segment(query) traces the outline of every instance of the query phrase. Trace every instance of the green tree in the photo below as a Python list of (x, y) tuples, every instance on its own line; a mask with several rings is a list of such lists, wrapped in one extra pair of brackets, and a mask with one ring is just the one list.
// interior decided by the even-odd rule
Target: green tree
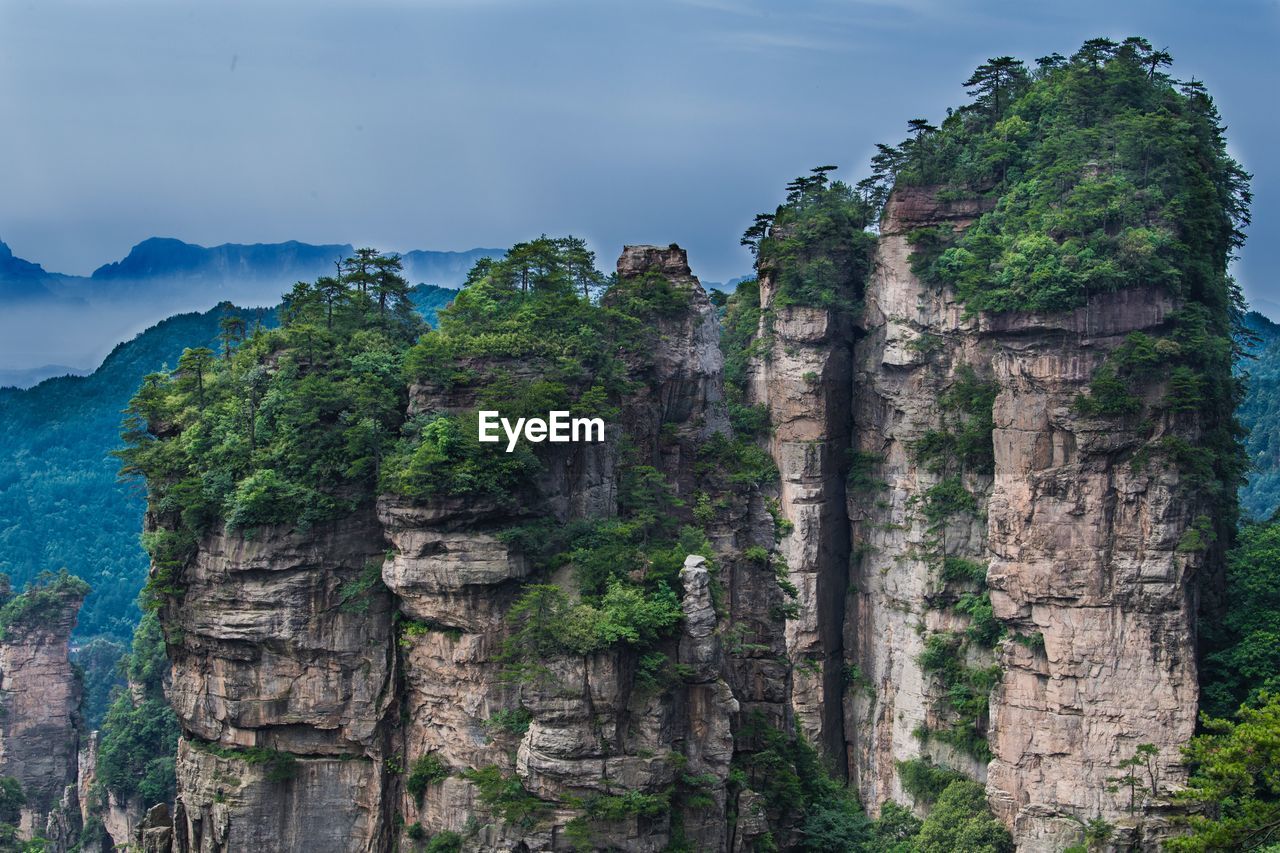
[(916, 839), (915, 853), (952, 853), (959, 850), (968, 853), (1012, 853), (1014, 846), (1008, 831), (988, 810), (984, 788), (977, 783), (967, 780), (952, 782), (942, 793), (926, 818)]
[(0, 822), (11, 824), (16, 824), (19, 820), (21, 808), (26, 804), (26, 797), (19, 780), (12, 776), (2, 776), (0, 780)]
[(223, 348), (223, 358), (229, 361), (233, 345), (243, 341), (245, 337), (246, 325), (244, 318), (239, 314), (229, 314), (220, 320), (220, 338)]
[(215, 354), (212, 349), (206, 347), (186, 348), (178, 359), (175, 377), (184, 382), (189, 382), (195, 393), (198, 405), (203, 409), (205, 402), (205, 377), (214, 362)]
[(1258, 707), (1240, 707), (1234, 721), (1207, 717), (1202, 721), (1207, 734), (1195, 736), (1184, 752), (1192, 770), (1186, 788), (1179, 797), (1206, 809), (1206, 814), (1192, 816), (1187, 820), (1192, 833), (1187, 837), (1170, 839), (1166, 845), (1173, 851), (1253, 850), (1266, 848), (1280, 841), (1280, 694), (1265, 694), (1259, 698)]
[(964, 83), (969, 95), (975, 98), (975, 107), (986, 112), (992, 127), (1003, 117), (1005, 109), (1029, 79), (1023, 62), (1010, 56), (1000, 56), (989, 60), (978, 67)]

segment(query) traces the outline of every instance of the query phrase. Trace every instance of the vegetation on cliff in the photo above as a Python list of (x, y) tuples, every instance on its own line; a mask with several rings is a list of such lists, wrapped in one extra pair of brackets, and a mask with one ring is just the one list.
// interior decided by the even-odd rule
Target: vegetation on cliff
[(76, 612), (80, 604), (90, 591), (89, 583), (71, 574), (65, 568), (56, 572), (44, 571), (20, 593), (13, 594), (8, 575), (0, 574), (0, 639), (7, 637), (11, 632), (43, 627), (52, 619), (65, 617)]
[(1226, 280), (1226, 260), (1244, 239), (1240, 229), (1248, 222), (1248, 175), (1228, 156), (1222, 127), (1211, 98), (1200, 82), (1177, 82), (1163, 71), (1173, 59), (1139, 37), (1118, 44), (1107, 39), (1091, 39), (1069, 58), (1056, 54), (1039, 59), (1033, 72), (1009, 56), (988, 61), (967, 81), (976, 100), (951, 112), (939, 128), (920, 120), (912, 123), (912, 136), (896, 148), (883, 147), (869, 189), (873, 193), (888, 185), (943, 185), (951, 195), (981, 194), (995, 199), (995, 207), (961, 235), (931, 234), (925, 277), (951, 285), (971, 310), (1061, 310), (1079, 306), (1091, 294), (1142, 285), (1158, 287), (1223, 314), (1233, 307), (1234, 291)]
[[(97, 768), (97, 778), (102, 787), (114, 794), (120, 803), (128, 803), (136, 794), (144, 808), (171, 801), (176, 791), (175, 760), (179, 730), (178, 721), (164, 694), (163, 681), (169, 667), (161, 625), (155, 613), (146, 613), (135, 632), (130, 652), (120, 664), (128, 680), (128, 688), (117, 688), (101, 726)], [(94, 795), (101, 798), (103, 792), (97, 790)]]
[(775, 306), (800, 305), (853, 312), (860, 303), (863, 286), (870, 271), (876, 236), (868, 230), (874, 218), (875, 208), (865, 197), (843, 182), (828, 179), (833, 166), (821, 166), (787, 184), (787, 197), (773, 214), (759, 214), (740, 242), (756, 253), (759, 272), (773, 276)]

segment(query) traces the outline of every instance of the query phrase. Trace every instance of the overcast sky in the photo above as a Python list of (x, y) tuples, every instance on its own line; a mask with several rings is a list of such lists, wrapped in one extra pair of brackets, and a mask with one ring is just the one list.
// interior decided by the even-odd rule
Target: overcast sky
[(984, 58), (1009, 52), (1029, 60), (1053, 51), (1070, 53), (1087, 37), (1140, 34), (1176, 55), (1175, 75), (1206, 80), (1229, 126), (1233, 152), (1255, 176), (1255, 224), (1237, 272), (1254, 304), (1279, 317), (1280, 172), (1270, 155), (1280, 128), (1280, 0), (1003, 2), (904, 0), (750, 2), (746, 0), (658, 0), (654, 2), (474, 0), (297, 0), (293, 2), (156, 0), (0, 0), (0, 236), (18, 254), (54, 270), (85, 274), (150, 235), (173, 236), (196, 243), (302, 241), (367, 244), (393, 250), (502, 246), (543, 233), (585, 235), (609, 268), (623, 242), (680, 242), (703, 278), (722, 279), (749, 271), (738, 237), (755, 212), (774, 207), (787, 180), (817, 164), (837, 163), (851, 180), (862, 176), (875, 141), (899, 141), (910, 117), (938, 118), (965, 97), (960, 82)]

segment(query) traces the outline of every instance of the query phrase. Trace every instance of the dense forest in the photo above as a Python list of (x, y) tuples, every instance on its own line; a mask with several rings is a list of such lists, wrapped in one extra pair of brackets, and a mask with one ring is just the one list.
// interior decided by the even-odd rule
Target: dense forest
[(1250, 466), (1247, 483), (1240, 493), (1241, 506), (1246, 514), (1256, 519), (1268, 519), (1280, 506), (1280, 326), (1255, 311), (1244, 316), (1241, 341), (1246, 357), (1238, 362), (1237, 372), (1247, 376), (1245, 397), (1238, 410), (1239, 419), (1247, 432), (1245, 444)]

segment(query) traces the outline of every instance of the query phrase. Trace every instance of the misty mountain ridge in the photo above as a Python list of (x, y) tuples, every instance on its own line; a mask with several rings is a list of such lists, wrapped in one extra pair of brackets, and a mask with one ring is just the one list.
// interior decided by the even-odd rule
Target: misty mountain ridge
[[(53, 375), (89, 373), (113, 347), (170, 315), (205, 310), (212, 304), (227, 301), (246, 306), (273, 306), (294, 282), (333, 273), (334, 262), (355, 252), (351, 244), (310, 244), (297, 241), (253, 244), (225, 244), (207, 247), (168, 237), (153, 237), (136, 244), (123, 259), (100, 266), (88, 277), (47, 271), (41, 264), (17, 256), (0, 240), (0, 384), (27, 387)], [(502, 256), (505, 250), (479, 247), (463, 251), (412, 250), (402, 254), (405, 275), (411, 282), (454, 288), (462, 284), (469, 269), (481, 258)]]

